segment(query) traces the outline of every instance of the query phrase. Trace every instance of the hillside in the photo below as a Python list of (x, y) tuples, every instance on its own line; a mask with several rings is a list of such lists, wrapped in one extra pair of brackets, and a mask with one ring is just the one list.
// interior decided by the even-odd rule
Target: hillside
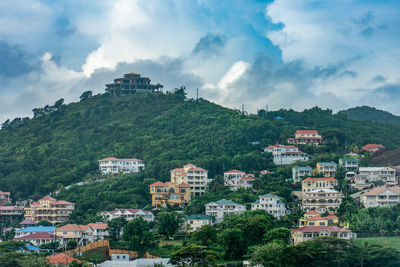
[(386, 166), (390, 164), (391, 165), (396, 166), (400, 166), (400, 148), (398, 149), (397, 149), (389, 151), (385, 151), (381, 153), (376, 153), (376, 156), (374, 153), (374, 157), (371, 160), (371, 164), (381, 166)]
[(344, 114), (349, 118), (355, 120), (359, 120), (370, 121), (388, 123), (396, 125), (400, 125), (400, 116), (397, 116), (389, 112), (366, 106), (360, 106), (362, 107), (357, 107), (348, 109), (343, 111), (338, 112)]

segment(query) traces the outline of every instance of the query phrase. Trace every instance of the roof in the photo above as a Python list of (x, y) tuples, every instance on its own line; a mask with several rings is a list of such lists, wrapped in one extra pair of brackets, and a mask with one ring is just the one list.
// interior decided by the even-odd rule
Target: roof
[(341, 158), (340, 160), (347, 162), (352, 162), (357, 163), (358, 161), (358, 159), (356, 158)]
[(386, 148), (383, 145), (379, 144), (366, 144), (368, 145), (364, 145), (361, 150), (365, 150), (368, 151), (372, 149), (377, 149)]
[(317, 215), (315, 216), (314, 216), (308, 219), (308, 221), (322, 220), (326, 220), (327, 219), (320, 216), (321, 215)]
[(299, 232), (297, 231), (304, 232), (311, 232), (328, 231), (335, 231), (333, 232), (342, 231), (351, 231), (350, 229), (337, 227), (338, 226), (306, 226), (299, 228), (295, 229), (291, 229), (292, 232)]
[(58, 201), (56, 201), (53, 203), (51, 204), (74, 204), (74, 203), (62, 200)]
[(311, 133), (318, 134), (318, 131), (316, 130), (297, 130), (296, 133)]
[(370, 195), (371, 196), (378, 195), (387, 190), (391, 191), (392, 192), (397, 195), (400, 195), (400, 191), (399, 189), (395, 187), (381, 186), (382, 187), (377, 187), (372, 189), (367, 192), (366, 192), (361, 196), (366, 196)]
[(57, 236), (56, 235), (46, 232), (39, 232), (34, 234), (26, 235), (21, 237), (13, 238), (18, 241), (21, 240), (25, 240), (42, 239), (60, 239), (63, 237)]
[(21, 222), (19, 223), (22, 225), (35, 225), (36, 224), (33, 220), (29, 219), (26, 219)]
[(370, 171), (374, 172), (375, 171), (379, 171), (385, 168), (388, 168), (393, 169), (394, 172), (395, 169), (388, 167), (359, 167), (359, 172), (364, 171)]
[(108, 226), (108, 224), (106, 223), (89, 223), (88, 226), (94, 229), (106, 229)]
[(267, 197), (272, 198), (279, 198), (280, 200), (280, 197), (274, 194), (265, 194), (263, 195), (259, 195), (259, 199), (261, 197), (269, 198)]
[(303, 180), (304, 181), (336, 181), (338, 180), (332, 177), (328, 177), (314, 178), (309, 177)]
[(0, 211), (13, 210), (19, 210), (21, 211), (22, 209), (15, 206), (0, 206)]
[(332, 189), (313, 189), (309, 192), (305, 192), (306, 194), (313, 193), (323, 192), (326, 193), (339, 193), (339, 191)]
[(234, 170), (230, 170), (223, 173), (243, 173), (244, 175), (245, 172), (239, 170), (233, 169)]
[(312, 168), (309, 166), (296, 166), (294, 167), (293, 168), (293, 169), (301, 171), (312, 171)]
[(298, 149), (298, 148), (297, 146), (289, 145), (282, 145), (277, 143), (274, 145), (269, 145), (267, 148), (271, 149), (276, 147), (285, 148), (291, 148)]
[(39, 200), (40, 201), (46, 200), (51, 201), (55, 201), (57, 200), (49, 196), (47, 196)]
[(334, 162), (332, 161), (330, 162), (319, 162), (316, 164), (323, 166), (336, 166), (338, 165)]
[(175, 171), (180, 172), (185, 172), (187, 171), (183, 168), (175, 168), (171, 170), (171, 172)]
[(193, 215), (189, 215), (185, 216), (185, 219), (188, 220), (211, 220), (211, 217), (207, 215), (201, 214), (191, 214)]
[(326, 216), (323, 218), (330, 219), (338, 219), (338, 216), (337, 216), (333, 214), (330, 214)]
[(194, 167), (196, 168), (192, 168), (187, 171), (208, 171), (204, 169), (199, 167)]
[(313, 210), (310, 211), (304, 214), (307, 215), (319, 215), (319, 213), (317, 211)]
[(91, 226), (87, 225), (82, 225), (72, 224), (68, 224), (66, 225), (65, 225), (56, 229), (56, 231), (85, 231)]
[(262, 174), (268, 174), (273, 172), (267, 170), (263, 170), (259, 172)]
[(113, 157), (109, 157), (107, 158), (101, 159), (98, 161), (143, 161), (140, 159), (133, 158), (121, 159)]
[(206, 204), (214, 203), (220, 205), (243, 205), (239, 203), (237, 203), (231, 200), (221, 199), (222, 200), (214, 201)]
[(196, 165), (189, 163), (187, 164), (185, 164), (184, 167), (186, 167), (191, 166), (196, 167)]
[(132, 213), (143, 212), (147, 214), (153, 213), (150, 211), (145, 211), (141, 209), (116, 209), (112, 211), (103, 211), (102, 214), (110, 213), (112, 214), (118, 212), (124, 213), (128, 212)]
[(149, 185), (150, 186), (167, 186), (168, 184), (169, 183), (164, 183), (160, 181), (158, 181)]
[(53, 265), (60, 264), (70, 264), (74, 261), (81, 263), (81, 261), (75, 258), (69, 256), (65, 254), (60, 253), (60, 254), (55, 255), (46, 257), (49, 264), (55, 264)]
[(30, 226), (32, 227), (28, 227), (21, 229), (17, 230), (17, 232), (52, 232), (57, 228), (53, 226)]
[(4, 192), (0, 190), (0, 194), (3, 195), (3, 194), (10, 195), (10, 192)]

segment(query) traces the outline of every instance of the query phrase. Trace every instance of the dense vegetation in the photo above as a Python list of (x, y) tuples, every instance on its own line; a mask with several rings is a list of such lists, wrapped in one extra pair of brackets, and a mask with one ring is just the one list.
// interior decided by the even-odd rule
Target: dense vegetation
[(339, 112), (341, 114), (345, 114), (349, 119), (358, 120), (363, 120), (388, 123), (396, 125), (400, 125), (400, 117), (392, 114), (392, 113), (385, 111), (376, 109), (376, 108), (365, 106), (360, 106), (362, 107), (358, 107), (352, 108)]

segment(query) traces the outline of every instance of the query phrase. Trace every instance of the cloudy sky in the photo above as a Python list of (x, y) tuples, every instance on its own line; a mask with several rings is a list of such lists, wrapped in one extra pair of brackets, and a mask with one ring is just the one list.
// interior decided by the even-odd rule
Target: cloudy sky
[(238, 108), (245, 103), (245, 109), (253, 112), (268, 105), (269, 109), (290, 108), (298, 110), (315, 106), (337, 110), (360, 105), (371, 105), (400, 115), (400, 0), (272, 0), (268, 1), (256, 0), (87, 0), (83, 1), (51, 0), (1, 0), (0, 5), (0, 121), (17, 116), (30, 116), (33, 108), (51, 104), (62, 97), (68, 102), (77, 101), (83, 91), (104, 92), (104, 85), (127, 72), (133, 71), (151, 78), (154, 83), (161, 82), (167, 90), (184, 84), (188, 89), (189, 96), (194, 96), (197, 87), (200, 92), (200, 96), (229, 107)]

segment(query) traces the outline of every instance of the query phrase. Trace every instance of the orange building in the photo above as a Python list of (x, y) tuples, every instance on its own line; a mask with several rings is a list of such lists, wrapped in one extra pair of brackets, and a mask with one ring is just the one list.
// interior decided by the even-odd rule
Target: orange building
[(150, 193), (152, 196), (152, 203), (153, 207), (165, 207), (167, 204), (173, 206), (182, 206), (187, 203), (191, 200), (191, 192), (189, 184), (183, 183), (178, 184), (170, 182), (164, 182), (159, 181), (149, 185), (150, 189)]
[(25, 208), (25, 218), (33, 221), (36, 223), (43, 220), (50, 222), (54, 225), (59, 223), (66, 222), (69, 218), (70, 214), (74, 211), (74, 203), (69, 202), (64, 200), (59, 201), (49, 196), (46, 196), (38, 201), (30, 204), (31, 207)]

